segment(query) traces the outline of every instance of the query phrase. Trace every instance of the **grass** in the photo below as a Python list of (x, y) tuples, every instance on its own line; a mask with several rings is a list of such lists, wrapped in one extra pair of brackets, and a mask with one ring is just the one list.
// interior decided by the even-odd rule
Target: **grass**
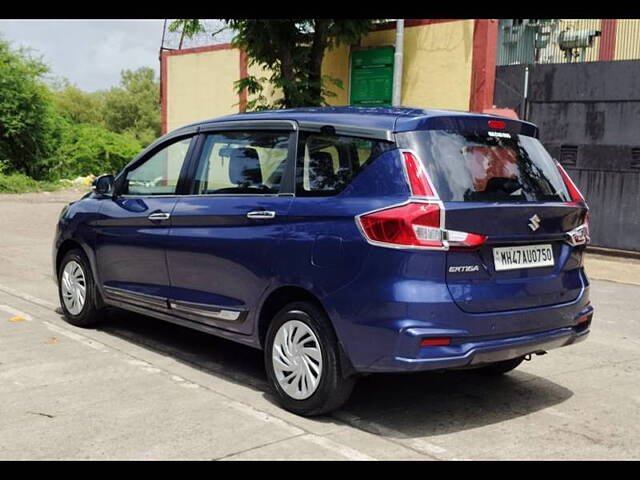
[(67, 186), (65, 183), (52, 181), (41, 181), (35, 180), (21, 173), (0, 173), (0, 193), (22, 193), (33, 192), (54, 191)]

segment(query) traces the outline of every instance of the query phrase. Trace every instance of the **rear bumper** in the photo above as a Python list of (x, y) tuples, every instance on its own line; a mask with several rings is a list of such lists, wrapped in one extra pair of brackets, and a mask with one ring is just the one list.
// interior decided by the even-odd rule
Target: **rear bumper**
[[(534, 353), (538, 353), (578, 343), (584, 340), (588, 335), (593, 310), (590, 306), (589, 321), (575, 326), (513, 337), (472, 341), (467, 341), (444, 347), (421, 347), (416, 357), (408, 357), (398, 356), (381, 358), (366, 370), (373, 371), (418, 371), (469, 367), (511, 359)], [(420, 338), (422, 334), (421, 329), (413, 329), (404, 333)]]
[[(489, 363), (573, 344), (587, 337), (590, 321), (580, 322), (581, 317), (594, 315), (589, 299), (589, 283), (584, 271), (580, 269), (581, 290), (577, 297), (566, 303), (515, 310), (483, 313), (468, 313), (459, 308), (453, 300), (445, 282), (434, 280), (407, 278), (410, 273), (427, 271), (435, 276), (429, 269), (445, 268), (438, 257), (415, 254), (399, 264), (405, 273), (401, 276), (387, 278), (383, 281), (373, 272), (363, 275), (359, 280), (323, 299), (323, 304), (333, 321), (338, 338), (355, 372), (394, 372), (458, 368)], [(430, 337), (445, 337), (450, 339), (450, 345), (422, 347), (420, 341)], [(353, 296), (354, 291), (367, 293)]]

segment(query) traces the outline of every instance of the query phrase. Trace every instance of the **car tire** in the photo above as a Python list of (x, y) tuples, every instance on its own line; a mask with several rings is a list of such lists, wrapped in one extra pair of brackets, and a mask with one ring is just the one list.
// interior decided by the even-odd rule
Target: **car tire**
[[(338, 341), (329, 319), (320, 307), (308, 302), (293, 302), (281, 309), (274, 317), (266, 334), (264, 354), (266, 373), (272, 387), (277, 393), (282, 406), (293, 413), (303, 416), (312, 416), (324, 414), (337, 409), (347, 401), (355, 384), (354, 376), (345, 378), (341, 370), (340, 355)], [(299, 352), (303, 347), (305, 352)]]
[(473, 370), (473, 371), (482, 375), (493, 376), (497, 375), (501, 375), (513, 370), (519, 366), (523, 361), (525, 357), (518, 357), (516, 358), (502, 361), (489, 364), (483, 367), (478, 368)]
[[(61, 308), (67, 322), (77, 327), (93, 327), (105, 318), (105, 307), (97, 307), (97, 294), (91, 269), (86, 256), (80, 249), (74, 249), (66, 253), (60, 265), (58, 273), (58, 291)], [(79, 296), (82, 289), (84, 294)], [(83, 297), (81, 304), (78, 300)]]

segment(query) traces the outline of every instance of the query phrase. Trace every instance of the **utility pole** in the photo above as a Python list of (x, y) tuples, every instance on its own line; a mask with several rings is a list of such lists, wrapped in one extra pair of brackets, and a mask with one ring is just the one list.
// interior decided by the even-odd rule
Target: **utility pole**
[(402, 86), (403, 58), (403, 43), (404, 23), (404, 19), (396, 19), (396, 35), (394, 59), (393, 79), (392, 102), (392, 106), (400, 106), (401, 102)]

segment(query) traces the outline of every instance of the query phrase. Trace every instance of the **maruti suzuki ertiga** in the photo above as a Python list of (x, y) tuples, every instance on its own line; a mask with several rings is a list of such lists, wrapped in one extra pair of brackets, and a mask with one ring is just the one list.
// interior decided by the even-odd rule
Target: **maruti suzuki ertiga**
[(302, 415), (316, 415), (335, 409), (347, 400), (358, 374), (464, 368), (486, 374), (501, 374), (515, 368), (527, 357), (583, 340), (588, 334), (593, 313), (582, 259), (589, 238), (587, 204), (569, 177), (538, 141), (538, 129), (531, 123), (487, 115), (436, 110), (343, 107), (284, 110), (235, 115), (185, 126), (158, 139), (115, 176), (98, 177), (93, 192), (62, 210), (54, 245), (53, 260), (63, 310), (70, 324), (87, 327), (99, 321), (106, 307), (119, 307), (263, 349), (267, 376), (285, 408)]

